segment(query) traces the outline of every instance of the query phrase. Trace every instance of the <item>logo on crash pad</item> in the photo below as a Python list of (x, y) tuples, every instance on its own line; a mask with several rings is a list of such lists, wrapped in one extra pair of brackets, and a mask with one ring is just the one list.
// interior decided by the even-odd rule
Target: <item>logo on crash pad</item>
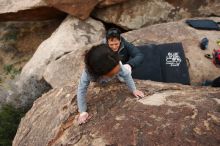
[(181, 59), (178, 53), (179, 52), (173, 52), (175, 53), (169, 52), (168, 51), (168, 55), (166, 57), (166, 64), (170, 65), (172, 67), (177, 66), (178, 68), (182, 60)]

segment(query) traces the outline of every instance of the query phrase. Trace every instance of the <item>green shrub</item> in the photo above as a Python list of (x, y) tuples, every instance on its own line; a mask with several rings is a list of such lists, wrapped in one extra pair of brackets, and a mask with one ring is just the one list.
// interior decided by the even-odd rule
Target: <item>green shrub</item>
[(0, 146), (11, 146), (12, 144), (13, 139), (15, 135), (19, 124), (22, 117), (23, 117), (27, 110), (23, 108), (15, 109), (12, 105), (3, 105), (0, 111)]
[(4, 70), (7, 75), (10, 75), (11, 79), (14, 79), (15, 76), (19, 74), (20, 74), (20, 70), (16, 69), (13, 65), (14, 64), (6, 64), (8, 65), (4, 65)]
[(12, 31), (8, 32), (6, 35), (5, 33), (4, 40), (6, 41), (10, 41), (11, 40), (16, 41), (18, 38), (18, 31)]

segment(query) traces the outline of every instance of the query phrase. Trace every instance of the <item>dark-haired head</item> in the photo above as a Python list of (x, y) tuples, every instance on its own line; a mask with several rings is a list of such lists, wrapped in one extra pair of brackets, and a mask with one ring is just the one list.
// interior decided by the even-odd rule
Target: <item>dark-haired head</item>
[(118, 52), (120, 47), (121, 41), (121, 35), (120, 37), (121, 33), (120, 30), (116, 28), (112, 28), (108, 30), (106, 34), (106, 39), (107, 43), (112, 50), (112, 51), (117, 52)]
[(95, 78), (99, 78), (99, 77), (107, 74), (112, 71), (115, 67), (119, 65), (119, 57), (118, 53), (114, 53), (106, 44), (102, 44), (100, 45), (94, 46), (87, 52), (86, 53), (85, 58), (84, 62), (85, 60), (86, 67), (90, 75), (94, 77)]
[(117, 38), (119, 41), (121, 37), (121, 31), (119, 29), (115, 28), (111, 28), (107, 31), (106, 36), (106, 40), (113, 39), (113, 38)]

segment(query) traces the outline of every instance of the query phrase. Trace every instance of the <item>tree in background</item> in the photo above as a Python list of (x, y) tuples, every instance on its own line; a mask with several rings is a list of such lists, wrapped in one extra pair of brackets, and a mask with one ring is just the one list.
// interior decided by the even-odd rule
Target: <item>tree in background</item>
[(8, 105), (3, 105), (0, 111), (0, 146), (11, 146), (12, 144), (13, 139), (15, 135), (19, 124), (21, 119), (25, 114), (27, 110), (27, 108), (16, 108), (11, 105), (7, 104)]

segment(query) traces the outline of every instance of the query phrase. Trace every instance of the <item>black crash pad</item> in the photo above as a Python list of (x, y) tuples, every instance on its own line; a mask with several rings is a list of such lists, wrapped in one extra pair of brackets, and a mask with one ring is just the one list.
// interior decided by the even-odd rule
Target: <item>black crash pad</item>
[(149, 45), (137, 46), (137, 47), (144, 55), (144, 60), (142, 64), (137, 67), (133, 69), (132, 73), (132, 77), (137, 79), (148, 80), (158, 81), (162, 81), (162, 77), (160, 63), (160, 53), (158, 49), (154, 49), (156, 48), (156, 45), (150, 44)]
[(208, 30), (220, 30), (220, 25), (219, 27), (220, 22), (216, 22), (212, 20), (205, 19), (201, 19), (199, 20), (186, 20), (186, 23), (190, 26), (197, 29)]
[(150, 44), (141, 46), (137, 46), (137, 47), (144, 55), (144, 60), (142, 64), (132, 70), (132, 77), (136, 79), (147, 80), (148, 80), (171, 83), (180, 83), (188, 85), (190, 84), (190, 80), (187, 66), (185, 56), (182, 45), (181, 43), (172, 43), (168, 44), (164, 44), (156, 45)]

